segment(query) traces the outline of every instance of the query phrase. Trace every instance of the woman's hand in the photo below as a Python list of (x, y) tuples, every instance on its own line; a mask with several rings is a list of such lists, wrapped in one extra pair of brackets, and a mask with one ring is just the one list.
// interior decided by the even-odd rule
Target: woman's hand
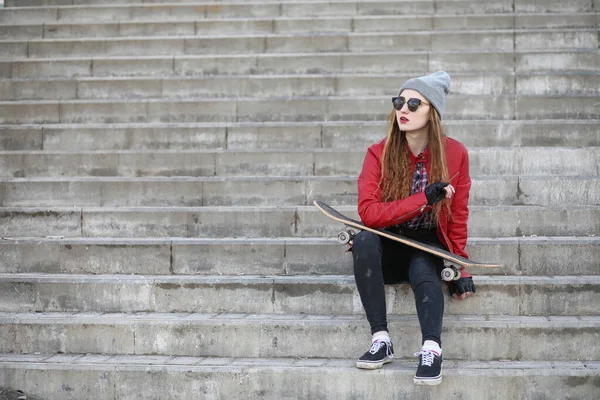
[(471, 277), (464, 277), (466, 278), (461, 278), (457, 280), (450, 282), (448, 287), (450, 293), (453, 298), (459, 300), (463, 300), (472, 295), (477, 291)]
[(444, 189), (446, 192), (446, 199), (451, 199), (455, 192), (455, 188), (450, 184), (449, 185), (444, 188)]
[(427, 186), (425, 189), (425, 194), (428, 202), (427, 205), (431, 206), (445, 198), (447, 199), (451, 199), (455, 192), (455, 188), (447, 182), (437, 182)]
[(460, 295), (454, 294), (451, 296), (455, 299), (459, 300), (463, 300), (472, 295), (473, 295), (473, 292), (466, 292)]

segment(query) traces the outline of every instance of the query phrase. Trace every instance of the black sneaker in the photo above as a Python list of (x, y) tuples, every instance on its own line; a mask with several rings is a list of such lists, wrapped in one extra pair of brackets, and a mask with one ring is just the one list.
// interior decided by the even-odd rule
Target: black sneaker
[(373, 342), (371, 348), (362, 356), (357, 360), (356, 365), (358, 368), (365, 369), (377, 369), (382, 368), (384, 364), (392, 362), (393, 354), (393, 346), (391, 342), (392, 341), (378, 340)]
[(439, 385), (442, 380), (442, 356), (436, 352), (422, 349), (421, 351), (415, 354), (415, 356), (420, 356), (420, 360), (413, 382), (418, 385)]

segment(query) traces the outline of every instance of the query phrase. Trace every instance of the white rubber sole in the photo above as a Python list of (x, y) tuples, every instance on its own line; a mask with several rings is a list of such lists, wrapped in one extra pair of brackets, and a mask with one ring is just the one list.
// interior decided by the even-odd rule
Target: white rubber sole
[(373, 362), (357, 361), (356, 363), (356, 367), (360, 369), (362, 369), (373, 370), (382, 368), (385, 364), (393, 362), (392, 361), (391, 357), (386, 357), (386, 358), (379, 362)]
[(433, 386), (441, 384), (442, 380), (442, 376), (440, 372), (440, 376), (433, 378), (426, 378), (426, 379), (414, 377), (412, 382), (416, 385), (420, 385)]

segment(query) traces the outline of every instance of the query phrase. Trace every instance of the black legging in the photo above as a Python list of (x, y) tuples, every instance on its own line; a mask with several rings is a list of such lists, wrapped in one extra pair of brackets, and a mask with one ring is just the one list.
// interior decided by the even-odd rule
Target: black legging
[[(387, 331), (386, 305), (384, 284), (403, 282), (409, 281), (414, 293), (417, 312), (420, 324), (423, 343), (426, 339), (436, 341), (441, 347), (441, 335), (444, 306), (444, 297), (440, 283), (440, 273), (444, 266), (442, 259), (425, 252), (379, 236), (367, 231), (362, 231), (355, 237), (352, 251), (356, 284), (371, 328), (371, 334), (380, 331)], [(436, 235), (435, 230), (427, 231), (409, 231), (408, 233), (403, 230), (402, 234), (438, 247), (442, 247)]]

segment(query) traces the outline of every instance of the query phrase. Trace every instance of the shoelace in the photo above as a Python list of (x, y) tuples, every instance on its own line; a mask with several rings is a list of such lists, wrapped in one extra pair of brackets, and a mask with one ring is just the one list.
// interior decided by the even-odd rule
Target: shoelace
[(415, 357), (422, 356), (422, 365), (428, 366), (432, 366), (434, 359), (434, 358), (436, 354), (432, 351), (428, 350), (422, 350), (414, 354)]
[(387, 344), (386, 351), (386, 355), (392, 359), (393, 355), (391, 351), (391, 343), (382, 340), (378, 340), (374, 342), (373, 342), (371, 347), (369, 351), (369, 353), (374, 354), (378, 352), (383, 345), (383, 344)]

